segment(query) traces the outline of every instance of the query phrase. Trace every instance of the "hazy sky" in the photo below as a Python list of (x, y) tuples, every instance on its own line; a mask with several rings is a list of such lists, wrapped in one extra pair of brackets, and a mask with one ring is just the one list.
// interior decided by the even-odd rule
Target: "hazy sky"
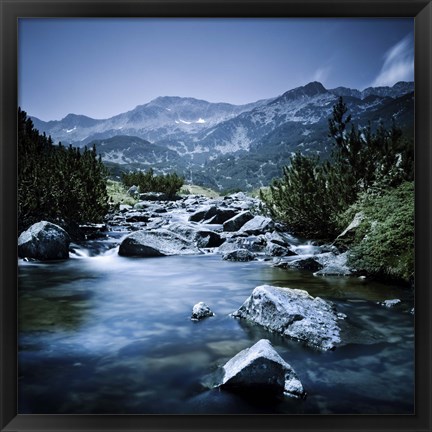
[(414, 62), (414, 19), (151, 19), (46, 19), (31, 18), (19, 20), (19, 104), (28, 114), (44, 120), (58, 120), (70, 113), (82, 114), (95, 118), (107, 118), (146, 103), (159, 96), (188, 96), (215, 102), (241, 104), (276, 96), (314, 80), (321, 81), (326, 88), (341, 86), (362, 89), (372, 85), (391, 85), (401, 80), (413, 80)]

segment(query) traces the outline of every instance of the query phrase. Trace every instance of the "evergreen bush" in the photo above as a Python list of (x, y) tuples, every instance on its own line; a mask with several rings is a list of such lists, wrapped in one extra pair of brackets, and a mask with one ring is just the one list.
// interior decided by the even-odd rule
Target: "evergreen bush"
[(351, 214), (361, 209), (365, 217), (356, 231), (355, 238), (349, 254), (348, 264), (358, 271), (388, 279), (398, 279), (408, 282), (412, 281), (414, 273), (414, 182), (404, 182), (398, 187), (384, 191), (364, 194), (351, 210)]
[(41, 220), (46, 220), (63, 225), (102, 221), (108, 209), (107, 200), (106, 179), (107, 173), (100, 157), (97, 156), (95, 146), (91, 149), (79, 149), (71, 146), (67, 148), (61, 145), (53, 145), (52, 139), (44, 134), (41, 135), (25, 112), (19, 109), (18, 114), (18, 222), (19, 232), (25, 229), (32, 224)]
[(174, 198), (184, 184), (184, 178), (179, 176), (175, 173), (170, 173), (166, 175), (155, 175), (153, 169), (149, 169), (147, 172), (139, 171), (135, 171), (122, 174), (122, 182), (126, 187), (139, 186), (140, 193), (153, 192), (160, 192), (165, 194), (170, 199)]

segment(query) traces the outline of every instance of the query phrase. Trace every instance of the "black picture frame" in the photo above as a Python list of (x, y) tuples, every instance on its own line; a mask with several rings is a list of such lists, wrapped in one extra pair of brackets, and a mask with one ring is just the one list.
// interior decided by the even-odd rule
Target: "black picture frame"
[[(283, 431), (432, 431), (431, 410), (431, 288), (431, 220), (432, 198), (431, 193), (432, 93), (432, 6), (430, 0), (255, 0), (156, 0), (77, 0), (73, 1), (39, 0), (0, 0), (1, 55), (0, 120), (0, 176), (0, 219), (1, 334), (0, 431), (22, 431), (214, 431)], [(17, 415), (17, 233), (16, 189), (17, 95), (17, 22), (19, 17), (415, 17), (415, 98), (416, 248), (416, 346), (415, 415), (408, 415), (166, 415)]]

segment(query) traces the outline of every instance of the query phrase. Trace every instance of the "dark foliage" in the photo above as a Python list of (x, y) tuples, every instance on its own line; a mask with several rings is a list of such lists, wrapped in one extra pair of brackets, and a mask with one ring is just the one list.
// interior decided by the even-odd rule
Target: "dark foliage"
[(51, 138), (41, 134), (34, 127), (32, 120), (28, 118), (26, 113), (19, 108), (18, 115), (18, 223), (20, 232), (32, 224), (41, 220), (46, 220), (63, 225), (77, 224), (87, 222), (100, 222), (107, 211), (106, 170), (100, 158), (97, 157), (96, 149), (78, 149), (71, 146), (66, 148), (60, 144), (55, 147)]
[(404, 182), (400, 185), (378, 193), (370, 192), (362, 195), (359, 200), (347, 212), (352, 214), (361, 211), (364, 216), (360, 226), (356, 231), (349, 257), (349, 265), (359, 272), (365, 272), (379, 278), (400, 280), (406, 283), (412, 283), (414, 276), (414, 182)]
[(407, 141), (393, 120), (391, 129), (386, 129), (381, 123), (375, 132), (370, 126), (360, 129), (351, 123), (351, 116), (347, 114), (347, 108), (341, 96), (333, 109), (332, 117), (329, 121), (329, 136), (333, 141), (333, 151), (330, 159), (322, 163), (317, 156), (305, 156), (298, 153), (292, 157), (289, 166), (284, 167), (282, 178), (274, 180), (267, 195), (260, 194), (273, 217), (285, 223), (295, 234), (323, 239), (333, 239), (340, 228), (338, 221), (341, 215), (356, 201), (360, 194), (372, 190), (383, 190), (396, 187), (405, 181), (413, 181), (414, 154), (412, 141)]
[(122, 174), (122, 182), (126, 187), (139, 186), (140, 193), (151, 192), (161, 192), (167, 195), (168, 198), (174, 198), (184, 184), (184, 179), (175, 173), (171, 173), (166, 175), (155, 175), (152, 169), (145, 172), (141, 171), (136, 171)]

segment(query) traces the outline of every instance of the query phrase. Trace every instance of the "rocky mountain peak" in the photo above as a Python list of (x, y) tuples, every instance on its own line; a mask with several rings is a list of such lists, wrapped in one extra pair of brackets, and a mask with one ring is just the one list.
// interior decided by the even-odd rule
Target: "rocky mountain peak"
[(279, 98), (274, 101), (274, 103), (286, 102), (286, 101), (299, 99), (310, 98), (323, 94), (328, 93), (328, 92), (325, 88), (320, 82), (315, 81), (307, 84), (308, 85), (298, 87), (293, 89), (286, 92)]

